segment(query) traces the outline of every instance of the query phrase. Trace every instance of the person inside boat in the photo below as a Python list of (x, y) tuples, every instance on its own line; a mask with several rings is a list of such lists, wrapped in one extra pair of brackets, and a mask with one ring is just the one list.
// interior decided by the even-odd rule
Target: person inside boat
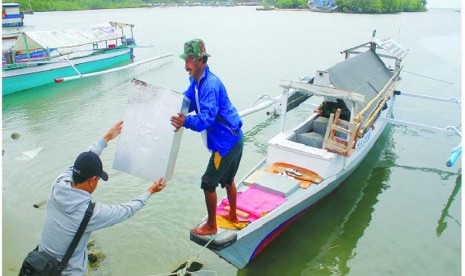
[[(113, 126), (99, 141), (92, 144), (87, 151), (80, 154), (76, 159), (73, 166), (71, 166), (54, 181), (47, 205), (47, 210), (38, 250), (43, 251), (60, 260), (63, 258), (85, 214), (91, 200), (91, 195), (96, 189), (100, 179), (107, 181), (109, 176), (103, 169), (103, 165), (99, 156), (109, 141), (117, 137), (122, 130), (123, 120)], [(96, 201), (93, 213), (87, 226), (62, 275), (86, 275), (88, 259), (87, 246), (92, 231), (112, 226), (130, 218), (145, 205), (152, 195), (163, 190), (166, 185), (164, 178), (160, 178), (150, 186), (141, 195), (126, 203), (108, 205)]]
[(242, 156), (244, 139), (241, 128), (242, 123), (237, 110), (230, 101), (225, 87), (219, 78), (211, 72), (207, 62), (210, 55), (206, 52), (204, 42), (198, 38), (184, 43), (184, 53), (180, 56), (185, 62), (185, 69), (188, 73), (190, 84), (184, 94), (191, 102), (189, 112), (195, 111), (195, 115), (184, 115), (180, 113), (171, 117), (171, 123), (177, 132), (182, 126), (202, 134), (205, 144), (211, 153), (209, 161), (201, 180), (201, 187), (204, 193), (208, 216), (207, 222), (191, 230), (195, 235), (209, 235), (217, 233), (216, 214), (217, 197), (216, 188), (219, 184), (226, 189), (230, 208), (228, 220), (232, 222), (238, 222), (236, 211), (237, 192), (234, 178), (237, 172)]
[(342, 99), (338, 99), (335, 101), (330, 101), (326, 100), (322, 102), (318, 108), (314, 111), (317, 113), (321, 116), (327, 118), (329, 118), (331, 113), (335, 114), (338, 108), (342, 110), (341, 111), (340, 119), (347, 121), (350, 121), (350, 112), (346, 105)]

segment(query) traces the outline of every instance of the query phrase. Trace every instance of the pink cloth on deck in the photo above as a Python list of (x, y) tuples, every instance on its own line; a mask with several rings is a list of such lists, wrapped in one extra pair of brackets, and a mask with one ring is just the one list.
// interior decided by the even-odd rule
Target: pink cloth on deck
[[(251, 186), (247, 190), (237, 194), (237, 209), (245, 212), (251, 215), (246, 219), (237, 216), (240, 221), (255, 221), (261, 217), (262, 212), (266, 213), (274, 209), (286, 201), (286, 199), (282, 196), (264, 191), (256, 188)], [(221, 202), (217, 207), (217, 214), (223, 215), (230, 213), (222, 208), (230, 205), (226, 197)]]

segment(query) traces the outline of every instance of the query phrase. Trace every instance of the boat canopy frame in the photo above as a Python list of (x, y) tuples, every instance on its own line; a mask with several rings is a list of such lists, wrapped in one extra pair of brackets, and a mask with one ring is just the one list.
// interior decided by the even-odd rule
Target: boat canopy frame
[[(378, 56), (383, 58), (395, 60), (395, 70), (399, 70), (401, 63), (408, 54), (409, 50), (403, 47), (388, 37), (376, 38), (374, 36), (371, 42), (367, 42), (351, 48), (341, 51), (341, 54), (345, 54), (345, 59), (349, 59), (351, 55), (355, 54), (359, 54), (365, 51), (360, 51), (360, 49), (364, 49), (369, 48), (376, 52)], [(377, 50), (383, 50), (384, 53), (377, 52)], [(373, 36), (375, 35), (376, 31), (375, 29)]]
[(93, 27), (68, 29), (45, 31), (33, 31), (21, 32), (16, 42), (11, 49), (13, 52), (26, 52), (41, 49), (60, 49), (73, 48), (85, 45), (90, 45), (101, 42), (113, 40), (124, 39), (125, 37), (124, 32), (118, 33), (117, 28), (123, 29), (125, 27), (131, 27), (131, 37), (134, 25), (130, 24), (114, 22), (109, 23), (103, 23)]
[[(293, 89), (303, 93), (324, 97), (325, 100), (334, 101), (338, 99), (343, 100), (347, 108), (350, 109), (350, 123), (357, 122), (362, 123), (357, 136), (361, 137), (365, 134), (365, 130), (371, 126), (394, 92), (396, 87), (400, 80), (400, 73), (402, 69), (400, 62), (405, 56), (407, 52), (403, 47), (397, 45), (389, 39), (383, 39), (381, 40), (373, 39), (373, 41), (340, 52), (346, 54), (346, 59), (323, 71), (317, 71), (315, 77), (311, 80), (307, 82), (297, 82), (282, 80), (278, 84), (286, 90)], [(376, 51), (379, 47), (376, 45), (381, 45), (389, 50), (393, 53), (390, 57), (396, 60), (396, 70), (390, 69)], [(370, 45), (364, 52), (356, 51), (353, 49), (358, 49)], [(351, 57), (349, 56), (357, 52), (357, 56)]]

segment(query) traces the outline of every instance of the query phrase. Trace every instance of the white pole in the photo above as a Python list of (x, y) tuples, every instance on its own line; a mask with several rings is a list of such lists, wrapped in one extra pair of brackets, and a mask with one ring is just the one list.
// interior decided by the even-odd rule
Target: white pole
[(173, 55), (173, 53), (163, 55), (151, 58), (141, 61), (132, 63), (128, 65), (116, 68), (85, 74), (80, 75), (76, 76), (73, 76), (61, 78), (56, 78), (55, 81), (56, 83), (60, 83), (65, 81), (74, 80), (76, 79), (88, 77), (95, 76), (127, 69), (141, 64), (160, 59), (168, 57)]
[(460, 107), (461, 105), (461, 101), (458, 99), (454, 97), (450, 98), (443, 98), (431, 96), (419, 94), (409, 93), (401, 92), (400, 96), (407, 96), (417, 98), (427, 99), (436, 101), (449, 102), (457, 103)]
[(380, 118), (383, 120), (387, 122), (388, 123), (396, 125), (411, 126), (426, 129), (437, 131), (440, 131), (448, 133), (454, 133), (458, 136), (461, 137), (461, 133), (456, 127), (452, 126), (448, 126), (444, 128), (422, 124), (411, 122), (400, 120), (395, 120), (387, 118)]
[(274, 104), (277, 101), (273, 101), (271, 100), (262, 103), (256, 106), (240, 111), (239, 114), (240, 117), (244, 117), (248, 115), (264, 109)]

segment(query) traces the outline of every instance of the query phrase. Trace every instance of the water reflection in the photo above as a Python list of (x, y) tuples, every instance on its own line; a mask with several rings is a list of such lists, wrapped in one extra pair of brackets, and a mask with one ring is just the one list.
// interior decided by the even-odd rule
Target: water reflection
[(443, 210), (442, 210), (440, 219), (439, 219), (437, 228), (436, 229), (437, 236), (439, 237), (447, 227), (447, 223), (446, 218), (448, 217), (453, 219), (457, 224), (461, 226), (461, 224), (459, 220), (450, 216), (449, 214), (449, 210), (450, 206), (451, 206), (460, 190), (461, 186), (462, 175), (460, 174), (459, 174), (456, 179), (455, 186), (449, 198), (448, 199), (447, 203)]
[[(236, 275), (345, 275), (351, 272), (347, 262), (354, 256), (357, 243), (372, 219), (372, 214), (379, 195), (388, 187), (384, 185), (389, 181), (391, 170), (389, 164), (393, 166), (396, 156), (393, 151), (395, 146), (392, 140), (391, 130), (389, 125), (385, 131), (366, 158), (359, 167), (340, 187), (309, 210), (270, 245), (267, 249), (245, 268), (239, 271)], [(379, 166), (381, 162), (383, 166)]]
[(257, 149), (256, 152), (259, 153), (264, 156), (267, 152), (267, 143), (262, 141), (262, 140), (258, 134), (279, 119), (280, 118), (274, 115), (270, 115), (270, 116), (266, 118), (263, 122), (257, 124), (252, 128), (244, 133), (244, 139), (246, 144), (252, 143)]

